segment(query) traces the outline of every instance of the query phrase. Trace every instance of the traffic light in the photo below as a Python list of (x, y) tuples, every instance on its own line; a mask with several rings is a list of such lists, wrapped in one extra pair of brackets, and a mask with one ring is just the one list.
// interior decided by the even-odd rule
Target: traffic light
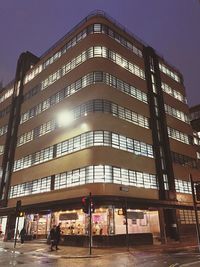
[(90, 202), (89, 197), (83, 197), (82, 200), (82, 208), (84, 213), (89, 214)]
[(18, 213), (18, 217), (24, 217), (25, 213), (21, 211)]
[(126, 207), (124, 205), (122, 208), (122, 213), (125, 217), (127, 212), (126, 210)]
[(91, 209), (91, 213), (94, 213), (95, 212), (95, 208), (93, 199), (91, 198), (90, 197)]
[(91, 207), (91, 213), (94, 213), (95, 209), (94, 207), (94, 203), (92, 198), (88, 196), (89, 197), (83, 197), (82, 200), (82, 208), (84, 213), (89, 214), (90, 210), (90, 205)]
[(16, 203), (16, 216), (19, 217), (24, 217), (25, 213), (22, 211), (21, 204), (21, 200), (18, 200)]
[(21, 210), (21, 200), (18, 200), (16, 203), (16, 214), (18, 217)]
[(200, 201), (200, 184), (196, 184), (195, 188), (196, 190), (196, 197), (197, 201)]

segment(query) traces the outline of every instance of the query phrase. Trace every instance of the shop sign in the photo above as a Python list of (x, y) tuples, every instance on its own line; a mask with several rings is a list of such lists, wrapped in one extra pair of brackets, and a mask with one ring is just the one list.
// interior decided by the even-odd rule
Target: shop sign
[(101, 215), (93, 215), (93, 222), (95, 223), (99, 222), (103, 222), (103, 216)]
[(69, 220), (77, 220), (78, 218), (78, 214), (73, 212), (74, 213), (62, 213), (59, 215), (59, 219), (60, 221)]
[(144, 213), (142, 212), (128, 211), (127, 212), (127, 218), (129, 219), (133, 219), (131, 220), (136, 219), (144, 219)]
[(129, 190), (130, 189), (126, 186), (121, 186), (120, 189), (120, 191), (128, 192)]

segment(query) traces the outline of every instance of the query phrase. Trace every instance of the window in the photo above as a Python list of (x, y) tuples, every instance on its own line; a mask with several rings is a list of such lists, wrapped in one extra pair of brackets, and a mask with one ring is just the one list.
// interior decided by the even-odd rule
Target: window
[[(88, 74), (87, 75), (78, 80), (74, 83), (68, 86), (57, 93), (53, 95), (49, 98), (40, 103), (36, 106), (27, 111), (23, 114), (21, 116), (21, 120), (20, 122), (21, 124), (25, 122), (35, 116), (48, 109), (52, 106), (58, 103), (63, 99), (71, 95), (77, 91), (91, 84), (104, 81), (103, 82), (127, 94), (145, 103), (147, 103), (147, 97), (146, 93), (142, 92), (138, 89), (126, 83), (107, 73), (99, 72), (96, 72)], [(43, 89), (48, 85), (48, 81), (46, 84), (45, 79)], [(49, 77), (52, 76), (51, 74)]]
[(174, 139), (184, 143), (186, 144), (190, 144), (190, 139), (188, 135), (181, 132), (172, 128), (169, 127), (167, 128), (168, 132), (168, 136)]
[(6, 90), (6, 92), (1, 96), (0, 97), (0, 103), (4, 102), (4, 101), (12, 95), (14, 91), (14, 87), (11, 88)]
[[(55, 183), (54, 188), (56, 190), (68, 187), (77, 186), (88, 183), (113, 183), (131, 186), (142, 187), (147, 188), (158, 189), (156, 178), (155, 174), (144, 173), (133, 170), (129, 170), (115, 167), (107, 165), (98, 165), (96, 166), (89, 166), (79, 169), (72, 170), (67, 172), (60, 173), (55, 175)], [(51, 190), (51, 177), (50, 176), (20, 184), (12, 186), (10, 188), (9, 198), (13, 198), (21, 196), (29, 195), (38, 193), (47, 192)]]
[(168, 85), (166, 83), (162, 82), (162, 90), (168, 94), (172, 96), (176, 99), (184, 103), (187, 103), (187, 100), (185, 96), (184, 96), (179, 92), (174, 89), (173, 89)]
[[(111, 146), (115, 148), (127, 151), (137, 155), (145, 156), (153, 158), (153, 150), (152, 146), (142, 142), (128, 138), (124, 136), (106, 131), (90, 131), (92, 132), (87, 132), (62, 142), (54, 145), (56, 148), (56, 157), (57, 157), (83, 149), (88, 147), (95, 146)], [(43, 149), (31, 155), (29, 155), (15, 161), (14, 166), (14, 171), (15, 171), (43, 162), (47, 161), (53, 158), (53, 146)]]
[(175, 179), (175, 187), (177, 192), (183, 193), (192, 194), (191, 184), (190, 181), (186, 181), (178, 179)]
[(38, 193), (47, 192), (51, 190), (51, 177), (49, 176), (47, 177), (46, 177), (21, 184), (15, 185), (10, 187), (9, 198), (14, 198), (22, 196), (30, 195)]
[(194, 159), (185, 155), (179, 154), (175, 152), (171, 152), (173, 162), (184, 166), (188, 166), (193, 168), (197, 168), (197, 163), (196, 159)]
[[(179, 211), (180, 217), (180, 223), (183, 224), (196, 224), (195, 214), (194, 210), (181, 210)], [(200, 219), (200, 212), (198, 211), (197, 212), (199, 221)]]
[[(115, 88), (125, 93), (126, 93), (142, 102), (147, 103), (147, 98), (146, 94), (111, 75), (107, 73), (99, 72), (94, 72), (86, 75), (81, 78), (74, 83), (61, 90), (44, 101), (26, 112), (21, 116), (21, 124), (28, 120), (32, 117), (38, 115), (45, 110), (58, 103), (65, 97), (67, 97), (72, 94), (81, 89), (85, 86), (95, 83), (98, 81), (108, 83), (108, 85), (112, 85), (116, 86)], [(106, 100), (93, 100), (81, 105), (77, 107), (73, 110), (74, 118), (77, 119), (83, 116), (87, 115), (88, 112), (108, 112), (115, 116), (145, 128), (149, 128), (149, 119), (143, 116), (123, 107), (116, 105), (116, 104)], [(56, 123), (54, 119), (45, 123), (35, 128), (30, 132), (26, 133), (18, 138), (18, 146), (22, 145), (32, 140), (49, 132), (54, 130), (56, 127)], [(7, 126), (0, 128), (0, 131), (2, 128), (2, 133), (7, 130)]]
[[(141, 50), (136, 47), (136, 46), (125, 39), (120, 35), (112, 30), (107, 26), (103, 24), (95, 24), (90, 26), (89, 26), (74, 37), (67, 43), (58, 51), (44, 62), (44, 63), (31, 69), (27, 75), (25, 77), (25, 84), (32, 80), (35, 77), (51, 64), (59, 58), (65, 53), (67, 52), (67, 50), (74, 46), (88, 35), (94, 33), (94, 34), (99, 33), (107, 34), (112, 38), (113, 38), (122, 45), (126, 47), (132, 51), (134, 53), (140, 57), (142, 57), (142, 53)], [(11, 91), (12, 92), (13, 91), (13, 87)], [(43, 85), (44, 87), (45, 89), (45, 85)]]
[(7, 133), (8, 125), (3, 125), (5, 126), (0, 127), (0, 136), (5, 135), (3, 134)]
[(6, 116), (10, 111), (11, 105), (8, 106), (0, 111), (0, 118)]
[(161, 71), (170, 77), (174, 80), (180, 83), (181, 81), (179, 76), (175, 72), (170, 70), (167, 66), (162, 63), (159, 63), (159, 67)]
[(30, 155), (29, 155), (17, 160), (15, 160), (14, 165), (14, 171), (15, 171), (26, 168), (39, 163), (49, 160), (53, 158), (53, 147), (49, 147)]
[(1, 156), (4, 152), (4, 145), (0, 145), (0, 154)]
[(177, 110), (174, 108), (170, 106), (165, 104), (165, 109), (166, 113), (167, 113), (172, 116), (184, 122), (189, 124), (190, 123), (189, 121), (189, 117), (184, 113), (178, 110)]

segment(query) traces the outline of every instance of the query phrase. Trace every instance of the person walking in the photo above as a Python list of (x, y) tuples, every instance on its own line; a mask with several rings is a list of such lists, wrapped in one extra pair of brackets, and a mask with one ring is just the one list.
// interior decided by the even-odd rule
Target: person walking
[(19, 236), (21, 239), (21, 244), (24, 244), (25, 237), (26, 235), (26, 231), (24, 227), (23, 227), (20, 232)]
[(50, 250), (53, 251), (54, 250), (53, 247), (56, 246), (56, 225), (53, 225), (53, 227), (50, 231), (50, 235), (51, 243)]
[(60, 241), (61, 235), (61, 227), (60, 229), (61, 224), (60, 222), (56, 228), (55, 232), (56, 240), (56, 250), (60, 249), (58, 247), (58, 245)]

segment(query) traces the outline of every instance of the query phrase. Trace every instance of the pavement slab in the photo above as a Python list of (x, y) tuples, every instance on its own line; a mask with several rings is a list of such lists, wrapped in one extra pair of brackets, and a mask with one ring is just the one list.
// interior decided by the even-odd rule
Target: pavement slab
[(7, 267), (15, 266), (16, 267), (20, 266), (25, 267), (67, 267), (184, 267), (189, 266), (196, 267), (200, 267), (200, 255), (195, 244), (189, 243), (178, 243), (162, 245), (144, 246), (130, 247), (128, 251), (126, 247), (100, 248), (92, 248), (92, 255), (89, 255), (89, 248), (64, 246), (60, 246), (60, 249), (56, 251), (50, 251), (49, 247), (50, 246), (43, 242), (35, 242), (29, 241), (22, 245), (19, 243), (16, 244), (16, 248), (13, 247), (13, 242), (0, 242), (0, 266)]

